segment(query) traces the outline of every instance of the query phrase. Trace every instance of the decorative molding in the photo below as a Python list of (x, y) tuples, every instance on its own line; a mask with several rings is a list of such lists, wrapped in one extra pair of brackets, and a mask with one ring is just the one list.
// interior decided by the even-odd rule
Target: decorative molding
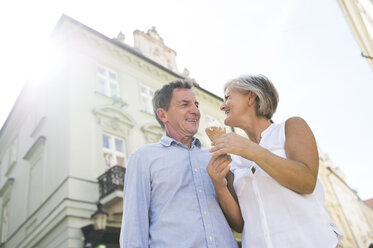
[(126, 102), (120, 97), (111, 97), (100, 92), (96, 90), (97, 91), (94, 91), (96, 95), (100, 96), (100, 97), (104, 98), (108, 101), (111, 101), (113, 106), (119, 106), (117, 107), (121, 108), (128, 105), (127, 102)]
[(159, 141), (164, 134), (164, 130), (158, 125), (160, 124), (152, 123), (147, 123), (149, 124), (145, 124), (141, 129), (144, 134), (145, 137), (147, 142), (150, 143), (155, 143)]
[(127, 113), (121, 109), (115, 106), (111, 105), (102, 105), (94, 108), (93, 113), (95, 116), (99, 125), (105, 130), (118, 134), (121, 136), (127, 136), (130, 130), (136, 123), (134, 119)]
[(39, 121), (35, 126), (35, 127), (30, 135), (30, 137), (34, 138), (35, 137), (36, 137), (44, 125), (46, 118), (47, 117), (42, 117)]
[(10, 190), (15, 180), (14, 178), (8, 178), (7, 180), (1, 188), (0, 191), (0, 197), (3, 197), (8, 190)]
[(9, 176), (13, 170), (15, 166), (16, 162), (17, 161), (14, 161), (9, 164), (5, 173), (5, 176)]
[(30, 221), (25, 228), (25, 231), (27, 235), (28, 235), (33, 232), (36, 226), (38, 219), (37, 221), (37, 217), (34, 218), (34, 219)]
[(30, 159), (35, 152), (43, 145), (44, 145), (46, 138), (45, 136), (39, 136), (38, 138), (29, 149), (26, 153), (23, 158), (25, 160), (30, 160)]

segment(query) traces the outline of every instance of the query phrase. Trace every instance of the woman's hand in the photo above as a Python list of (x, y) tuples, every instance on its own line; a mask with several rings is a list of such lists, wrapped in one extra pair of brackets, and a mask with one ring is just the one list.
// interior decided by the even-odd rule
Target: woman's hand
[(225, 177), (228, 172), (229, 172), (230, 168), (229, 164), (232, 160), (230, 156), (225, 154), (224, 155), (212, 157), (209, 163), (206, 168), (207, 171), (214, 185), (216, 191), (223, 189), (227, 187), (227, 181)]
[(260, 149), (260, 146), (253, 142), (248, 138), (246, 138), (235, 133), (231, 132), (232, 133), (225, 134), (219, 137), (212, 143), (212, 147), (209, 151), (213, 153), (211, 157), (218, 157), (226, 153), (238, 155), (250, 160), (254, 161), (256, 153), (256, 150)]
[(210, 149), (213, 158), (219, 157), (220, 155), (228, 153), (238, 155), (254, 162), (258, 165), (270, 176), (283, 186), (300, 194), (308, 194), (312, 193), (316, 185), (319, 165), (319, 160), (316, 142), (313, 133), (305, 121), (302, 118), (294, 117), (287, 120), (285, 126), (285, 137), (286, 135), (285, 147), (286, 159), (277, 155), (246, 138), (234, 133), (230, 133), (220, 136), (211, 144), (215, 146)]

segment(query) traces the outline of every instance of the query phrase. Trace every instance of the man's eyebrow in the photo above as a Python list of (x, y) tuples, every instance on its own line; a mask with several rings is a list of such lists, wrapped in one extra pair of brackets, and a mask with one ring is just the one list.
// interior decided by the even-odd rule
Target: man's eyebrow
[[(193, 101), (187, 100), (181, 100), (177, 103), (180, 104), (184, 104), (184, 103), (188, 104), (192, 102)], [(198, 106), (200, 103), (198, 101), (194, 101), (194, 104)]]

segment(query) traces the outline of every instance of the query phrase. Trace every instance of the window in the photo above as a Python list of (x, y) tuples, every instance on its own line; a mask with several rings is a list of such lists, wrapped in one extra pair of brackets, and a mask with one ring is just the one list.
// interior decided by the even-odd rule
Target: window
[(1, 237), (1, 243), (6, 242), (8, 233), (8, 224), (9, 220), (8, 217), (9, 201), (3, 205), (2, 217), (2, 221), (1, 230), (2, 230)]
[(113, 166), (117, 165), (125, 167), (125, 151), (126, 151), (124, 139), (111, 135), (107, 134), (103, 134), (102, 136), (103, 148), (104, 161), (107, 168), (108, 169)]
[(98, 66), (97, 69), (97, 74), (98, 78), (97, 85), (97, 90), (101, 93), (107, 96), (115, 98), (119, 98), (119, 91), (118, 78), (117, 73), (110, 69), (106, 68), (102, 66)]
[(141, 99), (143, 107), (143, 110), (148, 113), (153, 114), (153, 112), (152, 99), (154, 94), (154, 90), (150, 89), (150, 88), (143, 85), (140, 85), (140, 89)]

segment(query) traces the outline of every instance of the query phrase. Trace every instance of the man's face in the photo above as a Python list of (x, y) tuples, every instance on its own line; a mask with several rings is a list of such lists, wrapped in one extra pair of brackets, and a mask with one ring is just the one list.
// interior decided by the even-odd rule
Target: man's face
[(178, 136), (182, 138), (191, 137), (197, 133), (199, 125), (200, 116), (200, 112), (198, 108), (198, 103), (192, 90), (183, 88), (177, 88), (173, 90), (172, 97), (169, 108), (167, 112), (165, 112), (164, 124), (167, 132), (173, 136)]

